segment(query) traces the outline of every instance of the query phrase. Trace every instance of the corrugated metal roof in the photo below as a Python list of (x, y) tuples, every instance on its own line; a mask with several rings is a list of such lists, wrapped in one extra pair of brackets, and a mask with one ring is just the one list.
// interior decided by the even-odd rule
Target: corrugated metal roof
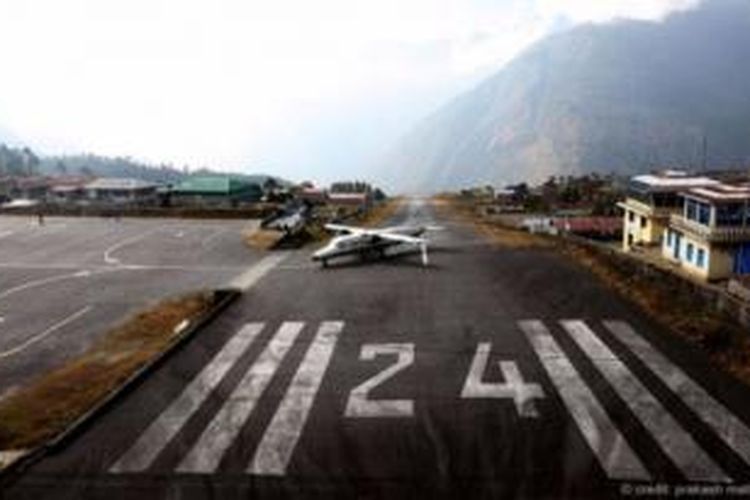
[(228, 176), (194, 176), (183, 181), (173, 189), (173, 192), (179, 194), (222, 194), (226, 195), (245, 190), (252, 186), (258, 186), (256, 184), (238, 177)]
[(158, 186), (157, 184), (133, 178), (99, 178), (85, 185), (85, 189), (102, 190), (132, 190), (154, 188)]
[(694, 188), (684, 193), (687, 196), (693, 196), (713, 201), (746, 201), (750, 200), (750, 187), (746, 185), (737, 185), (719, 184), (711, 187)]
[(673, 177), (659, 176), (647, 174), (648, 175), (639, 175), (632, 178), (633, 181), (639, 182), (653, 187), (664, 188), (674, 188), (674, 189), (695, 187), (708, 186), (719, 184), (719, 181), (705, 177), (686, 177), (688, 176)]

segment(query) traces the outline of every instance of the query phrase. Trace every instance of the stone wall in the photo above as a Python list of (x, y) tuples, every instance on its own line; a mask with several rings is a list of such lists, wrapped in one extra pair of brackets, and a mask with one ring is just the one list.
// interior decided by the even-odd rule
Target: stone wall
[(611, 266), (625, 275), (642, 276), (655, 286), (660, 287), (669, 294), (698, 308), (709, 308), (727, 316), (741, 325), (748, 328), (750, 334), (750, 302), (730, 293), (727, 289), (716, 285), (697, 283), (649, 263), (635, 256), (623, 253), (611, 248), (585, 239), (570, 235), (566, 235), (560, 240), (569, 245), (580, 245), (594, 250)]

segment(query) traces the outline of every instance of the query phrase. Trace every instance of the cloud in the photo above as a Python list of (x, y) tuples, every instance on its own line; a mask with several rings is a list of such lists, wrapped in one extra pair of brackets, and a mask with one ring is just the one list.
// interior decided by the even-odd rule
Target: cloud
[[(573, 23), (608, 20), (622, 16), (657, 20), (672, 10), (691, 7), (693, 0), (605, 0), (587, 1), (553, 0), (315, 0), (127, 0), (0, 0), (4, 23), (0, 35), (0, 55), (5, 71), (0, 83), (0, 124), (47, 151), (87, 150), (107, 154), (126, 154), (151, 160), (242, 169), (261, 160), (288, 166), (285, 175), (302, 176), (309, 165), (318, 165), (319, 172), (334, 168), (350, 155), (354, 164), (437, 105), (502, 65), (539, 37)], [(346, 138), (353, 122), (370, 138), (355, 140)], [(314, 130), (327, 131), (313, 145)], [(357, 150), (346, 143), (368, 145)]]
[(701, 0), (597, 0), (536, 0), (536, 8), (542, 16), (550, 16), (561, 15), (576, 23), (587, 22), (604, 22), (619, 18), (623, 18), (655, 21), (661, 20), (671, 12), (694, 8)]

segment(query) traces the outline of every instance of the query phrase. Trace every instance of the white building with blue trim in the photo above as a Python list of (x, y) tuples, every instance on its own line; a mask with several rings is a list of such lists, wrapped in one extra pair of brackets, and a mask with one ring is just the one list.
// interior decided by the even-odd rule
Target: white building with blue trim
[(734, 275), (750, 274), (750, 185), (731, 185), (719, 183), (715, 185), (692, 188), (680, 193), (682, 208), (679, 212), (671, 214), (662, 241), (662, 256), (678, 265), (689, 274), (707, 280), (717, 280), (726, 279)]

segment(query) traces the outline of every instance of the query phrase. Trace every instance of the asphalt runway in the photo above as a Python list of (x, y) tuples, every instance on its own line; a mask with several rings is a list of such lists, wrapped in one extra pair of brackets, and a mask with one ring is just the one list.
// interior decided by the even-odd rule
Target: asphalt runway
[(241, 231), (257, 228), (257, 221), (190, 221), (170, 219), (46, 218), (42, 226), (35, 217), (1, 216), (0, 221), (0, 395), (52, 368), (84, 350), (109, 328), (147, 305), (180, 293), (223, 285), (255, 263), (261, 255), (242, 244)]
[(309, 261), (310, 250), (291, 252), (211, 325), (72, 443), (33, 466), (5, 492), (7, 498), (108, 499), (180, 498), (613, 498), (694, 492), (738, 496), (750, 476), (750, 390), (712, 368), (701, 352), (664, 332), (578, 266), (549, 250), (496, 249), (460, 223), (438, 216), (431, 206), (416, 200), (390, 222), (439, 224), (446, 228), (432, 236), (431, 265), (423, 268), (418, 254), (371, 263), (345, 262), (323, 270)]

